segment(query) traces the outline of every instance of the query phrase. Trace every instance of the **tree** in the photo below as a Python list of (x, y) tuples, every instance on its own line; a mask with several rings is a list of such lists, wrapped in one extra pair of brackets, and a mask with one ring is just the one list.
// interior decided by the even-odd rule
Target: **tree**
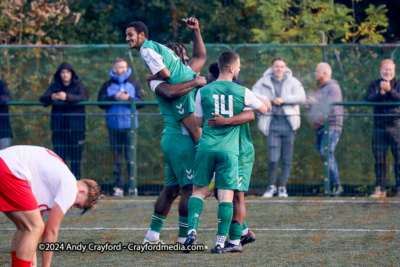
[(334, 1), (318, 0), (314, 1), (308, 0), (246, 0), (246, 7), (253, 7), (258, 9), (258, 13), (262, 18), (261, 24), (257, 27), (252, 29), (253, 35), (253, 41), (269, 43), (310, 43), (316, 44), (321, 42), (321, 31), (328, 37), (327, 43), (353, 42), (370, 43), (377, 43), (385, 41), (382, 35), (388, 25), (386, 14), (387, 10), (383, 4), (378, 7), (371, 5), (365, 11), (367, 15), (366, 19), (359, 24), (356, 23), (356, 19), (354, 13), (354, 4), (352, 9), (342, 4), (334, 3)]
[(69, 23), (75, 25), (78, 23), (80, 17), (80, 13), (71, 13), (66, 0), (62, 0), (51, 3), (45, 0), (34, 1), (18, 0), (4, 0), (0, 2), (0, 11), (1, 15), (0, 22), (0, 40), (2, 44), (57, 44), (61, 42), (56, 38), (52, 38), (48, 35), (62, 23)]

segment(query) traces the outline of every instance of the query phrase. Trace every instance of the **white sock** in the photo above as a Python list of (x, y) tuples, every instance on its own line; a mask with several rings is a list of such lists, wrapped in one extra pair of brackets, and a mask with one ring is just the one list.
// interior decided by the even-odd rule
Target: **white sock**
[(224, 248), (226, 237), (227, 236), (219, 236), (218, 234), (217, 239), (216, 246), (219, 245), (220, 245), (221, 248)]
[(177, 242), (181, 244), (184, 244), (187, 238), (185, 237), (178, 237), (178, 238)]
[(151, 242), (155, 242), (155, 241), (159, 240), (160, 235), (161, 234), (157, 232), (149, 229), (146, 235), (146, 239)]
[(188, 231), (188, 235), (189, 235), (193, 232), (196, 234), (197, 233), (195, 229), (191, 229)]
[(247, 229), (243, 229), (242, 232), (242, 236), (245, 235), (247, 235), (249, 231), (249, 228), (245, 228)]
[(229, 243), (236, 245), (236, 246), (240, 244), (240, 240), (229, 240)]

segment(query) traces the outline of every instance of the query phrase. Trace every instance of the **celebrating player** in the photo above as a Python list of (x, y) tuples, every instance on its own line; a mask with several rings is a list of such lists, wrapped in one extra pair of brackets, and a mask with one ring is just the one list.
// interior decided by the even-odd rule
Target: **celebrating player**
[[(179, 205), (179, 227), (178, 242), (182, 243), (186, 240), (188, 219), (187, 204), (192, 192), (192, 182), (194, 167), (194, 158), (195, 150), (193, 141), (197, 141), (201, 133), (195, 124), (193, 88), (205, 85), (205, 79), (196, 75), (191, 69), (184, 65), (177, 55), (171, 50), (155, 42), (147, 41), (147, 28), (142, 22), (133, 22), (128, 25), (126, 32), (126, 39), (131, 47), (140, 50), (141, 57), (145, 65), (150, 68), (153, 74), (148, 76), (152, 90), (155, 91), (165, 126), (161, 143), (166, 163), (166, 180), (162, 191), (156, 202), (149, 229), (143, 242), (156, 243), (160, 242), (159, 236), (164, 222), (173, 202), (179, 194), (180, 188), (182, 189), (182, 195)], [(194, 42), (193, 59), (188, 65), (197, 72), (204, 66), (206, 58), (205, 48), (201, 36), (197, 19), (190, 18), (185, 20), (187, 26), (192, 29)], [(179, 122), (183, 116), (182, 122), (189, 130)], [(183, 59), (187, 62), (187, 53)], [(164, 78), (169, 78), (165, 84)], [(193, 140), (189, 136), (190, 131)]]
[[(95, 181), (86, 179), (77, 180), (60, 157), (46, 148), (34, 146), (13, 146), (0, 151), (0, 210), (16, 225), (17, 229), (11, 243), (12, 266), (31, 266), (32, 262), (36, 262), (35, 254), (38, 243), (41, 237), (43, 243), (56, 242), (59, 227), (64, 216), (70, 207), (75, 207), (83, 209), (83, 213), (95, 206), (99, 196), (99, 187)], [(42, 251), (42, 266), (50, 266), (52, 252)], [(40, 214), (46, 211), (50, 212), (45, 226)]]
[(248, 106), (252, 109), (256, 109), (262, 113), (267, 113), (267, 107), (248, 89), (232, 82), (233, 79), (237, 79), (240, 69), (240, 62), (239, 55), (231, 51), (226, 51), (220, 54), (218, 62), (220, 74), (217, 80), (207, 85), (199, 90), (196, 96), (196, 110), (195, 114), (197, 118), (199, 127), (203, 127), (203, 131), (200, 140), (195, 159), (195, 173), (193, 189), (193, 194), (189, 201), (189, 212), (188, 235), (185, 246), (195, 243), (196, 239), (196, 234), (203, 205), (203, 201), (208, 191), (208, 186), (215, 171), (215, 186), (218, 190), (219, 207), (218, 210), (218, 232), (216, 245), (212, 252), (215, 253), (224, 253), (224, 244), (232, 218), (233, 210), (233, 201), (234, 190), (239, 189), (238, 180), (238, 170), (239, 136), (240, 130), (239, 126), (229, 126), (212, 128), (205, 122), (216, 114), (231, 117), (240, 113)]

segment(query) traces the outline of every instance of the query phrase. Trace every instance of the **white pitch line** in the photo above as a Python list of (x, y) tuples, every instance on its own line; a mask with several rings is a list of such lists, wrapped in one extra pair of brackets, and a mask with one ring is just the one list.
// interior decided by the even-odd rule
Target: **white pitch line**
[[(315, 231), (319, 232), (323, 231), (330, 232), (400, 232), (400, 230), (373, 229), (272, 229), (264, 228), (258, 229), (253, 227), (252, 230), (257, 231)], [(59, 228), (59, 230), (64, 231), (116, 231), (147, 231), (149, 228)], [(207, 228), (205, 229), (198, 229), (198, 231), (216, 231), (216, 228)], [(174, 231), (178, 230), (178, 228), (163, 228), (162, 231)], [(14, 231), (17, 229), (9, 228), (0, 229), (0, 231)]]
[[(279, 203), (283, 204), (288, 203), (348, 203), (353, 204), (351, 203), (358, 204), (400, 204), (400, 201), (382, 200), (383, 201), (361, 200), (293, 200), (266, 200), (261, 199), (259, 200), (245, 200), (245, 203)], [(130, 203), (128, 202), (147, 203), (153, 203), (157, 200), (152, 200), (146, 199), (142, 200), (138, 199), (120, 199), (118, 200), (100, 200), (100, 202), (112, 202), (121, 203), (125, 202)]]

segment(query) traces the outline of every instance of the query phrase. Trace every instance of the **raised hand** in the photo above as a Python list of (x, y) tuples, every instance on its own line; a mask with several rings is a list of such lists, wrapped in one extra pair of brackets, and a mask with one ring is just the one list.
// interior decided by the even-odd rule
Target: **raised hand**
[(186, 19), (182, 19), (186, 24), (186, 25), (188, 28), (193, 30), (194, 29), (199, 29), (199, 23), (197, 19), (192, 17)]

